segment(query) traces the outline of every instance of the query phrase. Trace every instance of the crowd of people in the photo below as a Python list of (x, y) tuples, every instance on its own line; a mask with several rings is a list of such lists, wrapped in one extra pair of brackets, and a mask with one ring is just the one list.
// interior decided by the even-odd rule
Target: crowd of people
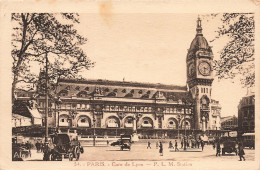
[[(188, 148), (201, 148), (202, 152), (204, 150), (205, 142), (202, 140), (197, 140), (193, 139), (189, 140), (181, 139), (180, 144), (181, 142), (181, 149)], [(245, 155), (243, 144), (240, 142), (238, 143), (238, 147), (237, 149), (238, 155), (240, 159), (239, 161), (245, 160), (244, 154)], [(221, 144), (218, 140), (216, 143), (213, 143), (213, 149), (216, 149), (216, 156), (220, 156), (221, 150)], [(176, 153), (178, 150), (179, 152), (178, 144), (177, 140), (175, 140), (173, 145), (172, 141), (169, 141), (169, 144), (168, 149), (174, 149)], [(160, 142), (156, 141), (156, 149), (160, 148), (159, 149), (160, 156), (163, 156), (163, 146), (162, 142)], [(149, 140), (147, 144), (147, 148), (151, 149), (151, 143)]]
[(40, 143), (38, 140), (35, 144), (35, 145), (37, 152), (43, 152), (44, 148), (44, 145), (41, 140)]
[[(200, 145), (202, 150), (203, 151), (205, 143), (202, 140), (195, 142), (191, 140), (187, 140), (183, 139), (181, 141), (181, 148), (200, 148)], [(178, 150), (179, 152), (178, 144), (177, 140), (175, 140), (173, 145), (172, 141), (169, 141), (169, 145), (168, 149), (174, 149), (176, 153)], [(159, 152), (162, 157), (163, 155), (163, 146), (162, 142), (160, 142), (156, 141), (156, 149), (160, 148), (159, 149)], [(147, 148), (151, 149), (151, 143), (149, 140), (147, 143)]]

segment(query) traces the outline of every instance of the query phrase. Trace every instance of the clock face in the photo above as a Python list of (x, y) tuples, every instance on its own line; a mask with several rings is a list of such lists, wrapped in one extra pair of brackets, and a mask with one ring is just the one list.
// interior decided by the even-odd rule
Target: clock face
[(200, 74), (201, 74), (205, 76), (209, 75), (211, 71), (211, 68), (209, 63), (204, 61), (205, 62), (201, 62), (199, 65), (199, 69), (198, 67)]
[(194, 76), (195, 71), (195, 67), (193, 63), (189, 65), (188, 70), (188, 75), (190, 78), (193, 74)]

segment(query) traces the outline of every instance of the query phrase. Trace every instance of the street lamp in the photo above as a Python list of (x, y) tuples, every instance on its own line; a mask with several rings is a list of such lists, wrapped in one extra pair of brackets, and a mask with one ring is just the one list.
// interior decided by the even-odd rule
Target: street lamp
[(46, 160), (47, 162), (48, 158), (48, 119), (47, 121), (48, 115), (48, 94), (49, 96), (48, 91), (48, 56), (47, 58), (48, 54), (47, 52), (46, 55), (46, 61), (45, 80), (46, 78), (45, 83), (45, 136), (44, 151), (44, 160)]
[(179, 133), (180, 123), (180, 119), (181, 119), (179, 114), (177, 119), (178, 119), (177, 129), (178, 131), (178, 141), (179, 139)]
[(183, 98), (182, 101), (184, 104), (184, 140), (185, 138), (184, 143), (184, 150), (186, 150), (187, 141), (186, 130), (186, 107), (187, 103), (186, 99)]

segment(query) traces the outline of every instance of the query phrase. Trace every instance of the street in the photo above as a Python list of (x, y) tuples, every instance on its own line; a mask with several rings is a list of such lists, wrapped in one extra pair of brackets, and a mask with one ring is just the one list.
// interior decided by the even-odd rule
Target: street
[[(236, 156), (235, 153), (227, 154), (223, 156), (217, 157), (215, 156), (216, 152), (211, 145), (205, 145), (204, 150), (205, 151), (201, 151), (201, 149), (190, 149), (189, 147), (185, 153), (181, 148), (179, 152), (176, 152), (172, 149), (168, 149), (168, 143), (163, 143), (163, 156), (160, 156), (159, 151), (155, 146), (155, 142), (151, 144), (151, 149), (147, 149), (147, 143), (136, 143), (132, 145), (131, 151), (125, 150), (121, 151), (119, 146), (111, 146), (89, 147), (84, 147), (84, 153), (80, 155), (79, 161), (202, 161), (200, 160), (207, 161), (238, 161), (240, 156)], [(255, 150), (244, 148), (246, 161), (255, 161)], [(38, 153), (34, 150), (32, 150), (32, 157), (25, 160), (32, 161), (42, 161), (42, 153)], [(63, 159), (63, 161), (70, 161), (67, 159)]]

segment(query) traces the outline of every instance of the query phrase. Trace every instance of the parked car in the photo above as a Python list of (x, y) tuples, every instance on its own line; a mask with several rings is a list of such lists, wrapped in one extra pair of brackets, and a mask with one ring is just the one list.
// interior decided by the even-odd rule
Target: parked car
[(70, 137), (68, 134), (60, 133), (61, 134), (56, 134), (50, 135), (50, 137), (48, 150), (49, 151), (44, 153), (44, 160), (56, 161), (61, 161), (63, 157), (65, 158), (69, 158), (70, 161), (74, 160), (72, 159), (75, 158), (76, 160), (76, 162), (79, 158), (81, 153), (85, 152), (84, 151), (80, 144), (80, 143), (76, 138), (72, 139)]
[(238, 145), (235, 141), (230, 140), (226, 140), (223, 142), (222, 155), (225, 155), (225, 153), (233, 153), (234, 152), (237, 156), (238, 152), (237, 154), (238, 149), (237, 151)]
[(120, 145), (121, 143), (121, 139), (118, 139), (118, 140), (111, 143), (111, 147), (112, 146)]
[(131, 140), (129, 139), (122, 139), (121, 142), (121, 148), (120, 146), (121, 150), (126, 149), (132, 150), (131, 149)]
[(126, 149), (132, 150), (131, 149), (131, 143), (132, 143), (131, 139), (131, 135), (121, 135), (121, 143), (120, 141), (121, 147), (120, 148), (121, 150)]

